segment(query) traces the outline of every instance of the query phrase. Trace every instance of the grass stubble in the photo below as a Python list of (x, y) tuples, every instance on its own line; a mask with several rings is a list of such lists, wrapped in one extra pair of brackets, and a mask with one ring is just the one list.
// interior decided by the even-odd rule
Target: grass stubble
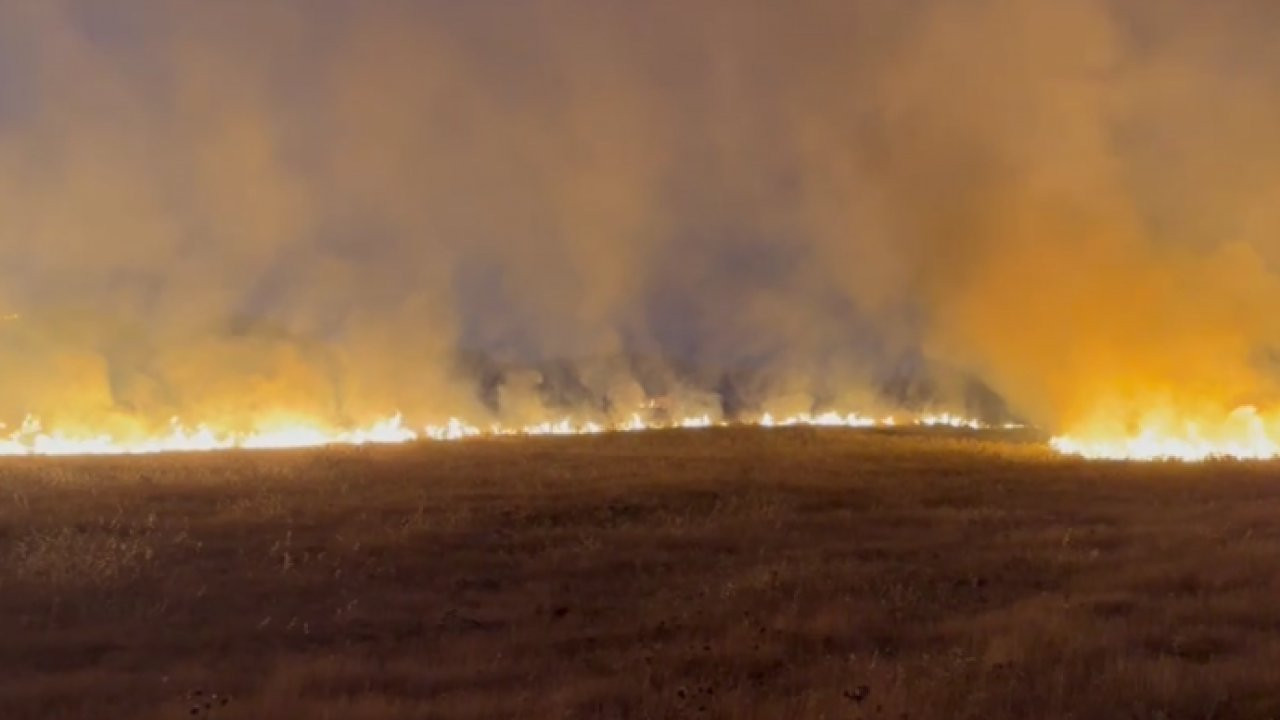
[(1280, 718), (1280, 476), (1274, 463), (1141, 464), (1091, 463), (1054, 456), (1039, 444), (1013, 434), (736, 428), (567, 438), (505, 439), (403, 446), (119, 458), (9, 459), (0, 462), (0, 719), (529, 718)]

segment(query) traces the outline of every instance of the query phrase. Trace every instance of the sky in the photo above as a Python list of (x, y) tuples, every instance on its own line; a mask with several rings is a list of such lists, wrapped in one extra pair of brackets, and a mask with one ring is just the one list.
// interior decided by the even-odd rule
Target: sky
[(1212, 410), (1273, 401), (1275, 341), (1280, 338), (1280, 6), (1269, 0), (798, 0), (794, 2), (545, 0), (0, 0), (0, 312), (19, 316), (0, 322), (0, 419), (35, 413), (56, 423), (98, 427), (163, 423), (171, 417), (240, 425), (281, 409), (357, 423), (394, 409), (424, 420), (456, 415), (526, 421), (570, 406), (608, 414), (660, 393), (690, 409), (854, 409), (898, 402), (972, 403), (974, 384), (993, 392), (1010, 413), (1052, 429), (1101, 414), (1122, 417), (1173, 397)]

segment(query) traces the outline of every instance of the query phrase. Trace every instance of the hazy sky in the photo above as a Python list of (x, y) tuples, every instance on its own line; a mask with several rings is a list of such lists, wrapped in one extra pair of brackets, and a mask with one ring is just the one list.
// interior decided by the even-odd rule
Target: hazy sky
[(1268, 353), (1280, 333), (1275, 266), (1280, 240), (1280, 5), (1270, 0), (818, 0), (794, 2), (402, 0), (0, 0), (0, 310), (23, 316), (0, 324), (0, 415), (76, 418), (238, 417), (283, 407), (354, 419), (396, 408), (420, 415), (539, 412), (539, 378), (515, 372), (485, 378), (472, 352), (528, 366), (559, 357), (586, 404), (631, 401), (643, 384), (711, 403), (724, 386), (714, 369), (754, 367), (751, 402), (855, 404), (905, 360), (983, 380), (1021, 414), (1048, 427), (1187, 387), (1211, 403), (1268, 400), (1274, 389)]

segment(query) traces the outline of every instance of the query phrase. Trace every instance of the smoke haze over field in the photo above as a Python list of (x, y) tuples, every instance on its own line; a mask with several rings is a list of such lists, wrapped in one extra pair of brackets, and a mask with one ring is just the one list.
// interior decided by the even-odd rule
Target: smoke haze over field
[(454, 415), (525, 422), (549, 403), (620, 413), (659, 393), (689, 411), (856, 409), (900, 402), (975, 403), (989, 387), (1014, 414), (1049, 428), (1129, 413), (1176, 394), (1208, 412), (1273, 400), (1280, 311), (1280, 5), (1270, 0), (807, 0), (802, 2), (335, 0), (0, 0), (0, 311), (21, 317), (0, 322), (0, 417), (103, 426), (164, 422), (171, 416), (232, 424), (280, 410), (360, 422), (396, 409), (424, 422)]

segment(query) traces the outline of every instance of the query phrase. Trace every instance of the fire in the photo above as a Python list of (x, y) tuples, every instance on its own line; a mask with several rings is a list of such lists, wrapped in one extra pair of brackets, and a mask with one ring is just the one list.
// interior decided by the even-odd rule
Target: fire
[(760, 420), (760, 424), (765, 427), (806, 425), (828, 427), (874, 427), (878, 425), (891, 426), (895, 423), (893, 418), (889, 417), (879, 420), (854, 413), (844, 415), (834, 412), (827, 412), (815, 416), (806, 413), (794, 415), (777, 420), (769, 413), (765, 413)]
[(168, 433), (139, 439), (120, 439), (104, 433), (76, 433), (60, 430), (46, 431), (37, 418), (27, 417), (18, 430), (5, 437), (0, 437), (0, 455), (112, 455), (224, 450), (233, 449), (301, 448), (337, 444), (353, 445), (402, 442), (417, 439), (417, 433), (405, 427), (399, 415), (394, 415), (363, 428), (351, 430), (337, 430), (303, 418), (275, 419), (265, 423), (261, 429), (247, 433), (217, 432), (204, 425), (188, 427), (173, 419)]
[[(250, 449), (275, 449), (413, 442), (418, 440), (454, 441), (478, 437), (509, 436), (584, 435), (611, 432), (633, 432), (658, 429), (695, 429), (730, 425), (705, 413), (664, 420), (653, 420), (637, 411), (621, 422), (610, 423), (566, 417), (523, 426), (477, 425), (458, 418), (418, 428), (408, 426), (400, 414), (390, 415), (366, 426), (343, 429), (309, 417), (279, 416), (265, 420), (253, 431), (221, 431), (203, 424), (187, 426), (176, 417), (170, 421), (168, 432), (141, 438), (118, 438), (108, 433), (46, 429), (38, 418), (28, 417), (8, 435), (0, 434), (0, 455), (118, 455)], [(802, 426), (858, 428), (893, 427), (901, 423), (892, 416), (878, 417), (830, 411), (816, 414), (804, 413), (780, 417), (765, 413), (755, 419), (737, 423), (765, 427), (789, 427)], [(976, 420), (944, 413), (919, 415), (905, 424), (924, 426), (942, 426), (975, 430), (988, 427)]]
[(1189, 415), (1171, 410), (1148, 412), (1130, 427), (1104, 420), (1085, 424), (1070, 433), (1052, 438), (1050, 443), (1057, 451), (1092, 459), (1123, 460), (1165, 460), (1200, 461), (1217, 458), (1246, 459), (1268, 459), (1280, 456), (1280, 414), (1261, 415), (1254, 406), (1243, 406), (1219, 416), (1203, 413)]

